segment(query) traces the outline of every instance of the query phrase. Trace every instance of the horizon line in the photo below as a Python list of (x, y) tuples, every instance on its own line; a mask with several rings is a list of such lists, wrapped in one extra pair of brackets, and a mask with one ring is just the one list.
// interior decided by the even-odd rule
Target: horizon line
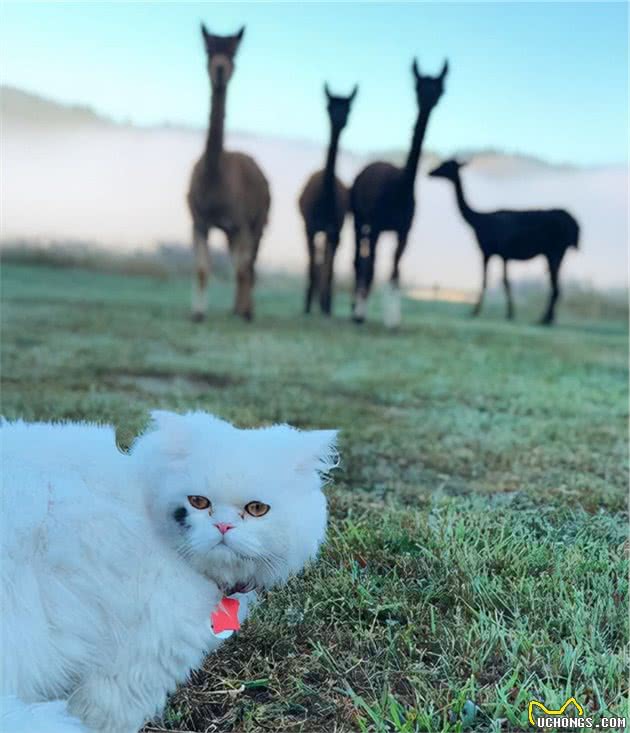
[[(94, 116), (95, 120), (117, 127), (128, 127), (146, 131), (168, 129), (198, 133), (206, 131), (205, 127), (181, 121), (174, 121), (168, 118), (148, 124), (139, 123), (130, 117), (120, 119), (91, 104), (77, 101), (66, 101), (32, 89), (28, 89), (8, 82), (0, 82), (0, 94), (7, 90), (35, 98), (39, 101), (70, 110), (74, 109), (86, 112)], [(435, 149), (426, 150), (426, 154), (435, 156), (443, 160), (454, 157), (465, 156), (475, 157), (485, 155), (500, 157), (511, 157), (538, 163), (551, 168), (568, 168), (578, 170), (593, 170), (622, 167), (628, 169), (630, 160), (623, 157), (617, 160), (598, 163), (580, 163), (563, 160), (554, 160), (515, 149), (487, 148), (454, 148), (447, 154)], [(299, 143), (320, 148), (326, 148), (326, 141), (319, 142), (311, 138), (266, 132), (259, 132), (242, 128), (233, 128), (226, 131), (228, 135), (237, 135)], [(342, 145), (341, 149), (350, 156), (360, 158), (370, 158), (377, 155), (386, 156), (405, 155), (407, 148), (403, 146), (377, 149), (358, 150), (354, 148), (349, 148)]]

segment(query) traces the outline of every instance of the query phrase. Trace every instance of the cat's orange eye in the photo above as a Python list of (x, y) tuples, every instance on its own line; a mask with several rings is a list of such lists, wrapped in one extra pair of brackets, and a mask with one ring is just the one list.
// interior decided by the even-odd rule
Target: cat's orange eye
[(270, 510), (270, 506), (262, 502), (257, 501), (253, 501), (248, 503), (245, 507), (245, 511), (249, 514), (254, 517), (262, 517)]
[(195, 495), (189, 495), (187, 498), (192, 507), (199, 510), (203, 510), (211, 508), (211, 503), (206, 497)]

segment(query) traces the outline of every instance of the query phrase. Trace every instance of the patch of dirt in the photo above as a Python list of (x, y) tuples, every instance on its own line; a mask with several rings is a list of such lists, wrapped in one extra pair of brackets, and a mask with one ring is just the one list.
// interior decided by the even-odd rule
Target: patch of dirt
[(114, 373), (108, 372), (103, 375), (106, 379), (111, 376), (116, 384), (123, 387), (131, 387), (146, 393), (160, 395), (172, 392), (182, 392), (199, 393), (211, 388), (225, 388), (240, 384), (244, 381), (242, 378), (229, 375), (209, 372), (199, 373), (192, 372), (188, 373), (176, 373), (156, 371), (148, 372), (121, 372)]

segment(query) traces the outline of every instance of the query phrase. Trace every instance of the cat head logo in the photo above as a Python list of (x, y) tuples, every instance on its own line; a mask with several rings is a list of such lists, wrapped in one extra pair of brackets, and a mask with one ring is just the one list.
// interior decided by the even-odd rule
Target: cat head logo
[(540, 709), (544, 715), (557, 716), (564, 716), (569, 705), (573, 705), (579, 717), (584, 717), (584, 711), (582, 707), (574, 697), (569, 697), (560, 709), (554, 710), (549, 709), (541, 702), (534, 700), (530, 701), (528, 707), (528, 718), (531, 725), (537, 728), (537, 722), (533, 715), (534, 707), (536, 707)]

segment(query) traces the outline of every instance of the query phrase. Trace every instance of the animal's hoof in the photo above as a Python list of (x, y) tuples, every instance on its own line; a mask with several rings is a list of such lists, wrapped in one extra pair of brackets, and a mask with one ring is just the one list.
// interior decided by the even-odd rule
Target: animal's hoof
[(325, 298), (320, 301), (319, 305), (320, 311), (324, 316), (330, 316), (332, 309), (332, 300), (329, 298)]
[(394, 283), (387, 284), (383, 291), (383, 322), (386, 328), (392, 330), (397, 328), (401, 322), (401, 294), (398, 285)]
[(249, 322), (253, 320), (253, 310), (248, 310), (240, 309), (235, 307), (231, 312), (233, 316), (244, 320)]
[(542, 319), (538, 321), (538, 325), (545, 326), (552, 326), (554, 321), (550, 318), (542, 318)]
[(471, 318), (478, 317), (479, 315), (479, 309), (475, 308), (470, 312), (470, 316)]
[(359, 292), (356, 296), (356, 298), (352, 306), (352, 318), (355, 323), (361, 323), (365, 320), (367, 312), (367, 300), (366, 296)]
[(192, 322), (197, 323), (203, 322), (205, 318), (205, 316), (202, 312), (198, 312), (196, 311), (191, 313), (191, 318)]

